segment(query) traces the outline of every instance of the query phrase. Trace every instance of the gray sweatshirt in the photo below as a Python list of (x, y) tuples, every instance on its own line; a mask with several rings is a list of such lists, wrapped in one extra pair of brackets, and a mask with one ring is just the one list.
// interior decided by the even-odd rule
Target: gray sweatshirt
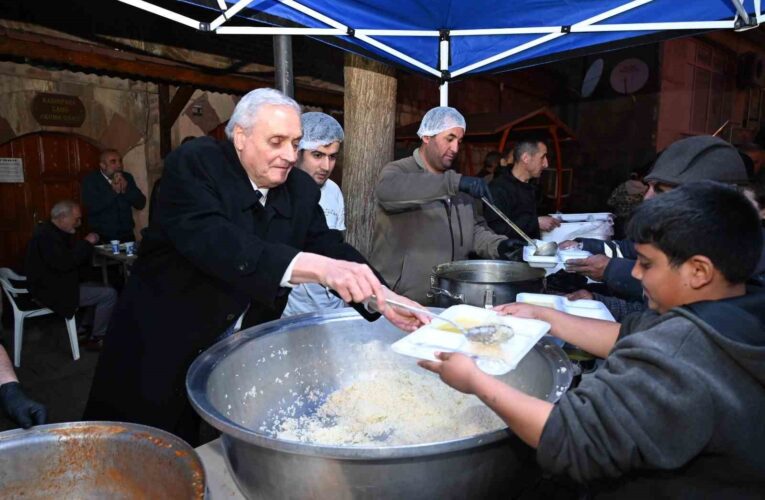
[(618, 341), (600, 369), (563, 397), (552, 413), (544, 429), (537, 452), (537, 460), (543, 468), (557, 474), (565, 474), (588, 485), (594, 496), (603, 498), (765, 498), (765, 319), (765, 293), (751, 293), (734, 299), (697, 303), (674, 309), (661, 316), (651, 311), (629, 316), (622, 325)]

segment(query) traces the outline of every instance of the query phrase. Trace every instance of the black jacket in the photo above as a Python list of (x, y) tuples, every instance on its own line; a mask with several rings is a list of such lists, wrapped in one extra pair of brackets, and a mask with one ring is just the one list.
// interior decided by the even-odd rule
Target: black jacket
[[(130, 278), (115, 309), (96, 372), (85, 415), (85, 419), (114, 420), (141, 423), (176, 432), (185, 410), (189, 410), (184, 388), (186, 371), (196, 356), (211, 345), (249, 307), (243, 327), (279, 318), (288, 298), (289, 288), (280, 287), (281, 278), (290, 263), (300, 250), (351, 261), (365, 262), (364, 258), (344, 241), (340, 232), (328, 229), (319, 201), (321, 192), (315, 182), (303, 171), (293, 167), (285, 183), (269, 191), (266, 207), (262, 207), (230, 141), (217, 142), (211, 138), (202, 138), (183, 145), (167, 156), (154, 224), (147, 230)], [(357, 310), (368, 319), (378, 318), (356, 304)]]
[(64, 232), (49, 221), (37, 226), (28, 245), (25, 264), (25, 270), (27, 277), (27, 287), (33, 297), (40, 303), (66, 318), (73, 317), (79, 303), (80, 267), (88, 262), (93, 252), (93, 246), (86, 241), (77, 239), (75, 235)]
[[(489, 187), (496, 206), (511, 220), (532, 238), (540, 238), (540, 231), (536, 205), (536, 185), (519, 181), (509, 169), (491, 182)], [(522, 239), (519, 235), (491, 210), (484, 210), (484, 215), (487, 223), (494, 232), (506, 236), (511, 239)]]
[(143, 209), (146, 204), (146, 198), (137, 186), (131, 174), (122, 172), (127, 182), (127, 188), (125, 193), (117, 194), (103, 175), (99, 169), (85, 176), (82, 183), (82, 201), (87, 213), (88, 222), (92, 229), (100, 235), (101, 241), (106, 242), (115, 239), (127, 241), (133, 240), (133, 229), (134, 225), (132, 209)]

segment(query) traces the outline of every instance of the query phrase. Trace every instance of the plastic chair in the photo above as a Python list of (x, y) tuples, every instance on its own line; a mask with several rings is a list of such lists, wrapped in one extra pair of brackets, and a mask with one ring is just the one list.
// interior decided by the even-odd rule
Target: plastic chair
[[(24, 319), (52, 314), (52, 310), (42, 307), (32, 301), (27, 289), (19, 287), (11, 281), (18, 282), (26, 281), (26, 277), (17, 274), (9, 268), (0, 268), (0, 283), (9, 300), (14, 312), (14, 364), (18, 369), (20, 362)], [(78, 360), (80, 356), (78, 343), (76, 322), (74, 317), (65, 320), (74, 360)]]

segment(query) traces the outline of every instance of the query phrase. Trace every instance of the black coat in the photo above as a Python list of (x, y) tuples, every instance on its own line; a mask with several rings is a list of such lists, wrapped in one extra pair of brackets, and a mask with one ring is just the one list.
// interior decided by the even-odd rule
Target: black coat
[[(540, 238), (540, 232), (536, 204), (536, 189), (533, 184), (521, 182), (508, 170), (493, 180), (489, 186), (496, 206), (511, 220), (532, 238)], [(504, 235), (511, 239), (522, 239), (519, 235), (491, 210), (484, 210), (484, 215), (489, 226), (495, 233)]]
[(79, 304), (80, 267), (89, 261), (94, 247), (86, 241), (77, 239), (75, 235), (64, 232), (49, 221), (37, 226), (28, 245), (25, 264), (25, 272), (27, 276), (27, 287), (33, 297), (40, 303), (68, 319), (73, 316)]
[[(155, 223), (148, 228), (130, 278), (115, 309), (100, 358), (84, 419), (118, 420), (147, 424), (181, 434), (179, 426), (185, 424), (184, 412), (189, 410), (184, 388), (186, 372), (192, 361), (207, 348), (250, 306), (243, 327), (279, 318), (288, 298), (289, 289), (280, 287), (281, 278), (290, 263), (300, 250), (351, 261), (365, 262), (364, 257), (344, 242), (340, 232), (328, 229), (319, 201), (320, 189), (305, 172), (293, 167), (285, 183), (269, 191), (266, 208), (262, 206), (230, 142), (205, 138), (186, 143), (166, 158)], [(369, 319), (378, 318), (356, 304), (356, 309)]]
[(146, 204), (146, 198), (137, 186), (131, 174), (127, 172), (121, 172), (127, 183), (126, 192), (117, 194), (99, 169), (82, 178), (82, 199), (87, 215), (89, 225), (99, 234), (101, 241), (107, 243), (111, 240), (116, 239), (132, 242), (134, 225), (132, 209), (142, 210)]

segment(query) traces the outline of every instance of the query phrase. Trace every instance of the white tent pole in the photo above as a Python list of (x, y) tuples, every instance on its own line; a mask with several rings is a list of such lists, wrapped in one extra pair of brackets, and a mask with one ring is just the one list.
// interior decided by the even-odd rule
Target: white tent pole
[(454, 71), (450, 74), (453, 78), (476, 69), (506, 58), (523, 51), (555, 39), (565, 35), (563, 32), (559, 32), (546, 35), (521, 45), (509, 50), (469, 65)]
[(223, 11), (225, 11), (228, 9), (228, 5), (226, 4), (225, 0), (217, 0), (219, 8)]
[[(255, 1), (251, 0), (240, 0), (229, 9), (224, 11), (220, 16), (210, 23), (210, 31), (214, 31), (224, 23), (232, 18), (249, 5), (254, 4), (261, 3), (262, 0)], [(222, 2), (225, 4), (225, 0), (218, 0)]]
[(227, 35), (295, 35), (318, 36), (347, 36), (347, 31), (334, 28), (293, 28), (271, 27), (260, 27), (244, 26), (232, 27), (222, 26), (216, 30), (216, 34)]
[[(439, 43), (439, 48), (440, 54), (439, 58), (440, 62), (439, 68), (444, 76), (447, 74), (449, 66), (449, 48), (450, 42), (448, 34), (443, 34)], [(440, 100), (440, 106), (448, 106), (448, 88), (449, 84), (448, 79), (442, 77), (443, 79), (439, 88)]]
[(193, 19), (152, 4), (142, 0), (118, 0), (121, 2), (146, 11), (177, 22), (195, 29), (200, 29), (201, 22)]
[(743, 6), (743, 0), (730, 0), (736, 10), (739, 17), (747, 24), (749, 23), (749, 16)]
[[(354, 36), (360, 40), (402, 60), (435, 76), (441, 76), (440, 72), (433, 68), (397, 50), (366, 35), (358, 35), (353, 31)], [(279, 2), (314, 18), (332, 27), (346, 30), (346, 34), (350, 35), (352, 30), (347, 26), (316, 11), (310, 8), (292, 0), (278, 0)]]
[(583, 26), (571, 26), (571, 33), (576, 32), (580, 33), (589, 32), (604, 32), (627, 31), (652, 31), (675, 30), (694, 30), (717, 29), (732, 29), (735, 25), (734, 21), (709, 21), (701, 22), (677, 22), (655, 23), (615, 24), (610, 24)]
[[(521, 45), (509, 50), (469, 65), (453, 72), (450, 76), (455, 77), (485, 66), (513, 55), (550, 41), (567, 34), (570, 30), (562, 28), (560, 32), (556, 33), (551, 33)], [(653, 0), (635, 0), (597, 15), (575, 24), (569, 28), (591, 25), (593, 23), (598, 22), (651, 2)]]
[(385, 36), (396, 37), (400, 36), (413, 37), (439, 37), (439, 31), (435, 30), (400, 30), (378, 29), (356, 29), (355, 34), (363, 34), (369, 36)]

